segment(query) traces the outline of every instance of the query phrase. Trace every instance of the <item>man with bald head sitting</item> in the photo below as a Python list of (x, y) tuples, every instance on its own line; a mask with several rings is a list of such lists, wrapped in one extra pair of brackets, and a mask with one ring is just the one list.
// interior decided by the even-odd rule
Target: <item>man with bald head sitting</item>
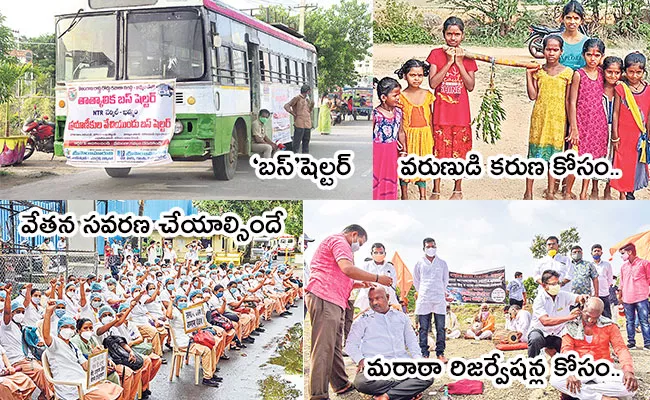
[(385, 359), (408, 358), (422, 358), (421, 351), (409, 318), (406, 314), (389, 306), (389, 295), (383, 286), (373, 286), (368, 293), (368, 298), (371, 309), (361, 314), (351, 327), (345, 348), (346, 352), (358, 366), (354, 384), (357, 390), (363, 393), (373, 395), (375, 400), (408, 400), (421, 398), (421, 393), (433, 384), (433, 380), (422, 380), (414, 378), (410, 378), (403, 380), (369, 380), (363, 375), (364, 359), (382, 355)]
[(551, 385), (564, 394), (582, 400), (612, 400), (633, 396), (638, 387), (637, 379), (634, 374), (632, 358), (617, 325), (607, 318), (602, 316), (604, 305), (603, 301), (597, 297), (590, 297), (586, 302), (580, 318), (567, 322), (565, 333), (562, 338), (561, 354), (572, 350), (577, 352), (581, 357), (591, 354), (594, 360), (606, 359), (613, 363), (610, 353), (610, 344), (614, 351), (624, 372), (617, 377), (604, 377), (596, 376), (581, 380), (574, 376), (560, 378), (552, 376), (550, 380)]

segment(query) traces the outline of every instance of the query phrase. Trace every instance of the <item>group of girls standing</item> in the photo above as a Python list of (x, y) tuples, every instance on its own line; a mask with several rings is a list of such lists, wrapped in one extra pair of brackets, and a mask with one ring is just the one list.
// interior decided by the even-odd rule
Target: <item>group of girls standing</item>
[[(528, 97), (535, 101), (530, 124), (528, 157), (549, 161), (554, 154), (573, 148), (580, 155), (591, 154), (594, 159), (608, 157), (623, 176), (606, 182), (604, 198), (611, 199), (611, 188), (618, 190), (621, 199), (634, 199), (634, 192), (648, 186), (648, 168), (641, 147), (645, 147), (650, 109), (650, 92), (644, 79), (646, 59), (640, 52), (629, 53), (624, 60), (614, 56), (605, 57), (605, 45), (600, 39), (588, 37), (579, 31), (584, 18), (584, 9), (579, 2), (572, 0), (563, 7), (562, 18), (564, 29), (561, 34), (546, 36), (543, 41), (544, 65), (527, 69), (526, 78)], [(437, 158), (464, 158), (472, 146), (472, 136), (468, 92), (474, 90), (476, 63), (466, 58), (460, 45), (464, 37), (462, 20), (452, 16), (444, 22), (443, 31), (446, 47), (432, 50), (426, 62), (408, 60), (396, 73), (400, 79), (405, 79), (408, 86), (402, 91), (397, 80), (387, 77), (375, 82), (380, 103), (373, 113), (374, 170), (373, 199), (396, 199), (398, 182), (401, 189), (401, 199), (408, 199), (408, 182), (397, 179), (397, 158), (409, 154), (423, 156), (432, 154)], [(594, 180), (589, 194), (589, 179), (583, 179), (579, 199), (598, 199), (598, 180)], [(544, 197), (553, 200), (559, 190), (559, 183), (549, 174)], [(562, 198), (572, 199), (575, 176), (567, 176), (562, 185)], [(461, 180), (456, 180), (451, 199), (462, 199)], [(533, 199), (533, 181), (527, 178), (524, 199)], [(426, 181), (419, 180), (414, 182), (419, 188), (420, 199), (426, 199)], [(440, 179), (435, 179), (431, 199), (440, 199)], [(433, 92), (419, 87), (427, 76)]]

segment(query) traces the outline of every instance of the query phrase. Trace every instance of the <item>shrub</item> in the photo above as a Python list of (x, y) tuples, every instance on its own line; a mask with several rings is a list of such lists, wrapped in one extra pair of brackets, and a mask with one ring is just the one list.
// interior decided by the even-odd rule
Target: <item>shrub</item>
[(387, 0), (384, 7), (376, 11), (375, 18), (373, 22), (373, 43), (419, 44), (430, 44), (433, 39), (431, 33), (425, 28), (423, 15), (417, 11), (416, 7), (411, 5), (407, 1), (399, 0)]

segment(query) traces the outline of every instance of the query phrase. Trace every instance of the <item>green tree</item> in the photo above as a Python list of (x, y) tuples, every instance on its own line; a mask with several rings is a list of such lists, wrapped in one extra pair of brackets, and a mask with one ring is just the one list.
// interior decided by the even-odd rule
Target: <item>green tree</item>
[(307, 13), (305, 25), (305, 39), (315, 45), (318, 51), (318, 67), (319, 71), (318, 82), (319, 92), (324, 93), (345, 86), (353, 86), (358, 81), (358, 75), (355, 71), (354, 61), (360, 61), (370, 54), (368, 50), (371, 46), (371, 34), (372, 26), (369, 5), (358, 0), (344, 0), (327, 9), (319, 8)]
[[(571, 227), (571, 228), (561, 231), (559, 235), (559, 247), (558, 252), (561, 254), (568, 254), (572, 246), (580, 242), (580, 235), (576, 227)], [(530, 249), (534, 258), (539, 259), (543, 257), (547, 254), (546, 243), (546, 236), (540, 234), (536, 234), (533, 239)]]
[(276, 23), (281, 23), (286, 25), (294, 29), (297, 29), (299, 24), (299, 15), (291, 15), (290, 10), (280, 5), (272, 5), (265, 7), (260, 7), (255, 14), (255, 17), (258, 19), (271, 24)]
[(193, 201), (193, 205), (199, 210), (214, 215), (220, 215), (227, 212), (232, 212), (239, 215), (245, 223), (251, 216), (261, 215), (266, 211), (270, 211), (276, 207), (283, 207), (287, 212), (287, 216), (285, 220), (285, 233), (295, 236), (301, 235), (303, 228), (303, 220), (302, 201), (276, 200), (255, 200), (249, 201), (227, 200), (207, 200), (205, 201)]
[(527, 303), (532, 304), (536, 296), (538, 286), (540, 286), (535, 281), (533, 277), (527, 277), (523, 282), (526, 292), (527, 299)]
[(501, 37), (506, 36), (516, 20), (521, 15), (518, 10), (518, 0), (451, 0), (451, 4), (463, 10), (464, 12), (477, 14), (484, 23), (494, 27)]
[(4, 25), (6, 19), (0, 12), (0, 62), (4, 61), (5, 59), (9, 58), (9, 52), (14, 49), (15, 42), (14, 41), (14, 36), (12, 31), (9, 27)]

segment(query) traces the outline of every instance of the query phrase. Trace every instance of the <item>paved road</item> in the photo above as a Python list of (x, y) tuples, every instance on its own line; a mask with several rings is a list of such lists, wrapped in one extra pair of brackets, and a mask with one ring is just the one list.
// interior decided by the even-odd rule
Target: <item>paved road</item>
[[(23, 173), (28, 168), (31, 172), (23, 179), (8, 179), (6, 184), (1, 184), (4, 177), (0, 176), (0, 197), (10, 199), (165, 199), (370, 199), (372, 174), (371, 126), (368, 121), (347, 121), (342, 125), (335, 126), (331, 135), (312, 134), (310, 153), (317, 158), (332, 158), (335, 151), (346, 149), (354, 151), (355, 174), (350, 179), (340, 180), (336, 188), (328, 191), (320, 190), (313, 182), (296, 177), (291, 180), (259, 180), (246, 157), (240, 158), (235, 178), (230, 181), (218, 181), (213, 178), (210, 161), (198, 162), (177, 162), (165, 166), (134, 169), (127, 178), (111, 178), (101, 169), (75, 169), (71, 171), (60, 159), (49, 161), (49, 155), (34, 168), (36, 161), (28, 160), (21, 166), (3, 169), (15, 173)], [(34, 175), (41, 179), (33, 180)]]
[[(169, 383), (169, 373), (171, 366), (171, 351), (164, 352), (169, 364), (163, 365), (151, 385), (152, 394), (149, 400), (187, 400), (210, 399), (260, 399), (258, 381), (270, 375), (281, 376), (283, 372), (282, 367), (266, 364), (273, 355), (277, 347), (277, 342), (287, 331), (292, 325), (303, 322), (303, 301), (299, 300), (296, 304), (299, 308), (291, 308), (292, 314), (287, 318), (275, 317), (270, 321), (264, 323), (266, 331), (258, 336), (255, 343), (239, 351), (228, 351), (231, 360), (218, 362), (220, 370), (219, 374), (224, 380), (219, 388), (213, 388), (194, 384), (194, 369), (193, 360), (181, 369), (180, 377)], [(295, 387), (299, 390), (303, 389), (301, 376), (292, 376), (292, 380), (302, 383)], [(40, 391), (36, 390), (32, 399), (35, 400)]]

